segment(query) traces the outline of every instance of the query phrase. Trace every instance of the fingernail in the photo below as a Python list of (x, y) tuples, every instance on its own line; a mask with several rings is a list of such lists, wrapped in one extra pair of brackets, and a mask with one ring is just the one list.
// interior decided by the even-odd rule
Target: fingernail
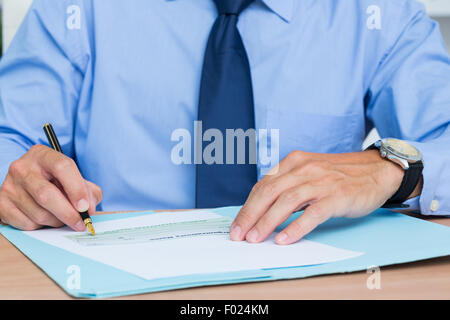
[(235, 225), (231, 227), (230, 234), (230, 238), (233, 240), (240, 240), (241, 230), (241, 229), (239, 225)]
[(251, 230), (249, 233), (248, 232), (246, 239), (248, 240), (246, 241), (252, 242), (256, 242), (258, 241), (258, 237), (259, 233), (258, 232), (256, 229)]
[(75, 228), (77, 231), (81, 231), (80, 232), (85, 230), (85, 225), (83, 221), (79, 221), (75, 226)]
[(77, 210), (80, 212), (83, 212), (88, 211), (89, 207), (89, 202), (87, 200), (83, 199), (82, 199), (78, 202), (77, 206)]
[(285, 233), (280, 233), (276, 236), (275, 241), (280, 244), (284, 244), (286, 243), (288, 239), (288, 235)]

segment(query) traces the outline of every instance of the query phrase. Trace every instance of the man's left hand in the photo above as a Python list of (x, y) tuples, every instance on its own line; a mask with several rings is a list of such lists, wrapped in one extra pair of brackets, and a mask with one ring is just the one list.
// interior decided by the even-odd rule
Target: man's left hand
[(398, 165), (382, 158), (377, 149), (355, 153), (339, 154), (323, 154), (298, 151), (292, 152), (255, 185), (231, 227), (230, 236), (232, 240), (239, 241), (245, 240), (255, 243), (263, 241), (280, 225), (288, 219), (293, 212), (306, 208), (302, 215), (288, 226), (275, 237), (275, 243), (284, 245), (294, 243), (310, 232), (320, 224), (332, 217), (360, 217), (368, 214), (380, 207), (399, 189), (405, 171)]

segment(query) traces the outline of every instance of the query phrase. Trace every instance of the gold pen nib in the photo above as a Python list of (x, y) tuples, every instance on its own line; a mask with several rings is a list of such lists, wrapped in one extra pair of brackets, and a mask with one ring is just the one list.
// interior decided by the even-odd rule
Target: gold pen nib
[(94, 236), (95, 236), (95, 230), (92, 224), (93, 223), (88, 223), (86, 226), (90, 233)]
[(84, 222), (89, 232), (94, 236), (95, 236), (95, 230), (93, 226), (91, 218), (88, 218), (84, 220)]

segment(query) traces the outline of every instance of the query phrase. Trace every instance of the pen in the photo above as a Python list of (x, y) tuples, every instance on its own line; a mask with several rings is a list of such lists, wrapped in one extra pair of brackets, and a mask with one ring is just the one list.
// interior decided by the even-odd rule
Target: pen
[[(63, 153), (60, 145), (52, 126), (50, 123), (46, 123), (43, 127), (44, 130), (48, 140), (50, 147), (56, 151)], [(89, 215), (88, 211), (84, 211), (86, 212), (81, 212), (80, 215), (84, 223), (93, 236), (95, 236), (95, 229), (94, 229), (91, 217)]]

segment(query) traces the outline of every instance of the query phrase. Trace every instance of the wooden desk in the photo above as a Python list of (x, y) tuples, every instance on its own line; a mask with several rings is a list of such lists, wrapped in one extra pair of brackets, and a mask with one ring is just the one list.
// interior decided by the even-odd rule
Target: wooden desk
[[(362, 271), (346, 274), (327, 275), (295, 280), (288, 280), (195, 288), (147, 294), (120, 298), (125, 299), (221, 299), (229, 300), (234, 299), (450, 299), (450, 256), (381, 268), (381, 290), (367, 290), (366, 282), (370, 274)], [(0, 235), (0, 299), (72, 299), (18, 250), (4, 238)], [(426, 218), (428, 220), (445, 225), (450, 226), (450, 219), (440, 218)]]

